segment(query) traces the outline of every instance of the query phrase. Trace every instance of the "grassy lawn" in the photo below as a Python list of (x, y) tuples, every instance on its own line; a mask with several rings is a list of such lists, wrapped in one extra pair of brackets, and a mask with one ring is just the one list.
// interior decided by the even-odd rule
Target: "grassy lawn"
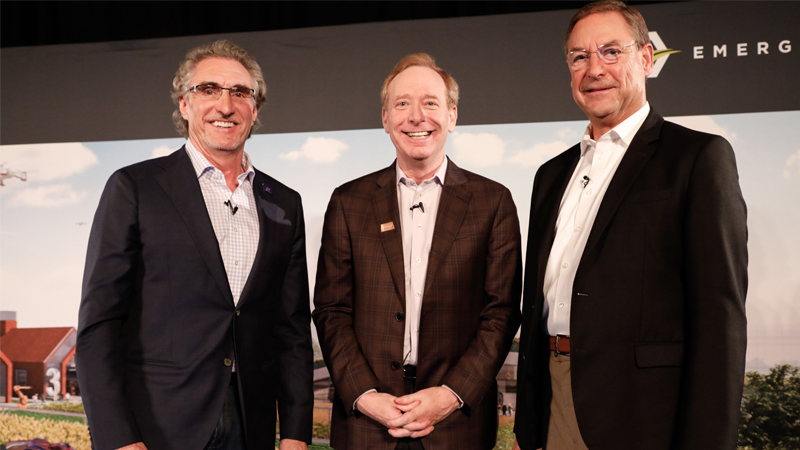
[(59, 422), (60, 421), (77, 423), (84, 424), (84, 417), (68, 416), (64, 416), (60, 415), (43, 413), (27, 410), (6, 410), (3, 414), (16, 415), (20, 416), (29, 417), (39, 420), (44, 419), (49, 419), (53, 421)]

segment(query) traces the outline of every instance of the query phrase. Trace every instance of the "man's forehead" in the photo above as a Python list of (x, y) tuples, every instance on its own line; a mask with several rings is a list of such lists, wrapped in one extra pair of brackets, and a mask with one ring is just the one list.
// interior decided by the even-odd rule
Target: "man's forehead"
[(390, 95), (395, 98), (405, 98), (413, 96), (433, 97), (444, 98), (446, 95), (446, 86), (441, 76), (435, 71), (429, 68), (421, 66), (411, 66), (399, 73), (391, 82), (389, 88)]
[(569, 50), (584, 48), (591, 45), (597, 46), (610, 44), (614, 43), (622, 45), (627, 45), (634, 37), (628, 23), (620, 13), (615, 11), (591, 14), (577, 22), (570, 36), (568, 46)]
[(226, 79), (230, 80), (234, 78), (251, 83), (253, 80), (249, 71), (238, 61), (234, 59), (219, 57), (209, 57), (198, 62), (191, 74), (192, 81), (201, 82), (209, 82)]

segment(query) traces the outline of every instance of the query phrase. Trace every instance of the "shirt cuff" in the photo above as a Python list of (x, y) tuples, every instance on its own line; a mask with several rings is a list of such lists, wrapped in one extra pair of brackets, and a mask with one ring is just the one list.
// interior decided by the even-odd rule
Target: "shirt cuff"
[(442, 385), (442, 386), (454, 394), (460, 403), (457, 409), (461, 409), (464, 405), (464, 402), (458, 394), (452, 389), (446, 385)]
[(358, 411), (357, 404), (358, 400), (365, 395), (369, 393), (377, 392), (377, 390), (375, 389), (371, 389), (367, 391), (366, 391), (359, 396), (354, 402), (352, 408), (353, 411)]

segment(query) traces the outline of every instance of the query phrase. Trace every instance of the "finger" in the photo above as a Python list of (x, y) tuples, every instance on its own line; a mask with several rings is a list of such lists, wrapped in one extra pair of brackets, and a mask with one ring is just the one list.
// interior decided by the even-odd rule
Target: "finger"
[(388, 420), (387, 419), (387, 423), (390, 428), (403, 428), (408, 424), (413, 422), (417, 420), (417, 415), (413, 411), (408, 413), (404, 414), (399, 417)]
[(412, 433), (412, 431), (406, 430), (402, 428), (389, 428), (389, 434), (394, 437), (397, 438), (410, 437)]
[(412, 433), (410, 437), (413, 438), (418, 438), (426, 436), (432, 432), (435, 426), (431, 425), (420, 431)]
[(409, 404), (396, 404), (395, 407), (400, 410), (404, 412), (406, 412), (410, 411), (421, 404), (421, 402), (419, 401), (415, 401)]
[(427, 428), (432, 425), (430, 420), (422, 420), (416, 421), (405, 425), (401, 428), (414, 432), (421, 431)]
[(412, 403), (416, 401), (420, 401), (420, 398), (415, 394), (409, 394), (411, 395), (407, 395), (400, 397), (398, 397), (394, 399), (395, 404), (399, 405), (408, 404)]

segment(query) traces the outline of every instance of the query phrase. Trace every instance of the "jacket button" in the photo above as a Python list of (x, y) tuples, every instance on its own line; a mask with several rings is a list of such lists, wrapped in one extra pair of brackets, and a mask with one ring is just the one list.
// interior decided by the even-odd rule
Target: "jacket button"
[(236, 310), (235, 313), (235, 314), (237, 317), (240, 316), (240, 310)]
[(233, 363), (233, 361), (229, 358), (225, 358), (223, 362), (223, 363), (226, 367), (230, 367)]
[(395, 314), (395, 317), (396, 321), (401, 322), (404, 320), (404, 314), (400, 312), (399, 312)]
[(400, 363), (396, 361), (392, 361), (390, 365), (393, 370), (397, 370), (400, 369), (401, 365)]

